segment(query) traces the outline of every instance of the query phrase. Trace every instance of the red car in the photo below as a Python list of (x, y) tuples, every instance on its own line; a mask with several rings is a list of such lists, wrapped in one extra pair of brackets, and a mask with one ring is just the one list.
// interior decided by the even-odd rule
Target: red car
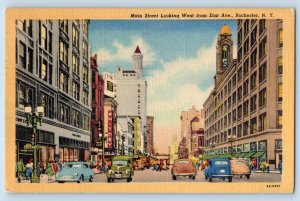
[(174, 180), (176, 180), (178, 176), (187, 176), (192, 179), (195, 179), (197, 172), (196, 167), (195, 167), (190, 159), (177, 159), (176, 161), (175, 159), (174, 165), (171, 170), (172, 178)]

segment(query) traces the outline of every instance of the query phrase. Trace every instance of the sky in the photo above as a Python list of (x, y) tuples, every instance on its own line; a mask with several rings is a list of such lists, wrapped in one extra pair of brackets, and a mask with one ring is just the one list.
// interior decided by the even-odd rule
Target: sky
[(172, 136), (177, 136), (178, 142), (180, 135), (180, 116), (182, 111), (186, 111), (194, 105), (198, 110), (201, 109), (205, 100), (214, 86), (214, 81), (216, 58), (216, 42), (218, 34), (222, 25), (226, 24), (231, 28), (234, 45), (234, 51), (233, 55), (236, 55), (237, 22), (233, 20), (159, 20), (155, 21), (147, 20), (92, 20), (90, 26), (90, 31), (89, 35), (90, 43), (90, 50), (92, 55), (97, 54), (99, 72), (105, 72), (115, 73), (119, 67), (127, 70), (133, 69), (132, 60), (132, 56), (137, 45), (139, 46), (143, 56), (143, 72), (148, 84), (147, 95), (147, 115), (154, 116), (154, 146), (161, 153), (168, 153), (168, 146), (170, 145)]

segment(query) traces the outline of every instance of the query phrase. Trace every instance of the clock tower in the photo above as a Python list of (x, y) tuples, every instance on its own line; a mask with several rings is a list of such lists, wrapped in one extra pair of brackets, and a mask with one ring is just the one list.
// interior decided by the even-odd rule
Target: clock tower
[(225, 24), (221, 27), (221, 28), (220, 32), (218, 36), (216, 50), (216, 82), (220, 82), (219, 81), (221, 78), (222, 73), (228, 69), (233, 59), (233, 48), (232, 33), (229, 27)]

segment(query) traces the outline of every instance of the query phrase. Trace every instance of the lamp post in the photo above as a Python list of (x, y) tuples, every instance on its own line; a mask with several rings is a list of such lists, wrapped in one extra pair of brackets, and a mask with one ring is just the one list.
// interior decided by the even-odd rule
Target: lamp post
[(230, 144), (230, 154), (232, 154), (232, 146), (236, 139), (236, 135), (231, 134), (230, 136), (229, 134), (228, 141)]
[(122, 155), (125, 155), (125, 151), (124, 146), (125, 137), (123, 133), (121, 137), (122, 143)]
[(27, 126), (32, 125), (32, 148), (34, 152), (34, 158), (33, 171), (33, 175), (31, 181), (31, 183), (40, 183), (40, 180), (38, 176), (37, 175), (37, 149), (38, 149), (42, 148), (38, 145), (37, 144), (37, 136), (36, 138), (37, 131), (37, 125), (39, 122), (41, 127), (42, 123), (42, 119), (44, 111), (44, 108), (42, 104), (40, 103), (36, 108), (34, 112), (33, 113), (32, 108), (30, 104), (26, 104), (25, 109), (25, 114), (26, 118)]

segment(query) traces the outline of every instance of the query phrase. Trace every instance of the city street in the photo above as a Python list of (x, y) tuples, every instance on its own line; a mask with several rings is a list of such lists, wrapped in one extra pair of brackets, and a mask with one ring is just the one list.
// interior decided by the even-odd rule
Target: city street
[[(204, 180), (204, 172), (199, 170), (195, 180), (191, 179), (187, 177), (178, 177), (177, 180), (172, 180), (170, 170), (168, 171), (162, 171), (160, 172), (154, 171), (150, 169), (147, 169), (143, 171), (135, 171), (134, 174), (133, 181), (131, 182), (209, 182)], [(281, 175), (277, 173), (263, 173), (259, 172), (255, 173), (252, 173), (249, 181), (245, 177), (241, 178), (238, 176), (234, 176), (233, 181), (234, 182), (280, 182), (281, 180)], [(97, 182), (107, 182), (107, 179), (105, 174), (101, 173), (102, 174), (96, 174), (94, 181), (94, 183)], [(48, 176), (42, 175), (41, 179), (41, 183), (55, 183), (52, 181), (47, 181), (47, 177)], [(220, 179), (213, 179), (213, 183), (220, 182), (228, 182)], [(126, 182), (125, 178), (124, 180), (115, 180), (115, 183), (126, 183)], [(30, 181), (28, 180), (22, 180), (21, 183), (30, 183)]]

